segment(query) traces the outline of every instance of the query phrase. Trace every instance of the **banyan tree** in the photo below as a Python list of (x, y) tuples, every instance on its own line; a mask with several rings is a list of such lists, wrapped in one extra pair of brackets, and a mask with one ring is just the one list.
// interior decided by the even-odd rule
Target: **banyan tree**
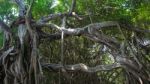
[[(49, 0), (42, 1), (38, 0), (12, 0), (11, 3), (15, 4), (18, 10), (17, 18), (13, 19), (11, 22), (7, 22), (6, 19), (0, 20), (0, 27), (3, 34), (3, 45), (0, 51), (0, 84), (149, 84), (150, 82), (150, 29), (149, 31), (150, 25), (141, 27), (136, 24), (129, 22), (123, 19), (114, 20), (112, 19), (108, 20), (100, 18), (99, 12), (93, 16), (92, 15), (88, 1), (84, 0), (84, 6), (89, 11), (83, 15), (81, 13), (84, 11), (80, 11), (75, 8), (79, 6), (79, 0), (72, 0), (72, 1), (65, 12), (50, 13), (45, 15), (40, 14), (44, 9), (39, 11), (39, 18), (35, 17), (34, 10), (37, 3), (44, 3)], [(95, 0), (95, 4), (103, 3), (103, 0)], [(111, 8), (107, 6), (105, 9), (117, 10), (117, 8)], [(54, 3), (54, 0), (51, 1)], [(63, 0), (67, 2), (67, 0)], [(45, 5), (41, 5), (41, 7)], [(106, 11), (109, 12), (109, 10)]]

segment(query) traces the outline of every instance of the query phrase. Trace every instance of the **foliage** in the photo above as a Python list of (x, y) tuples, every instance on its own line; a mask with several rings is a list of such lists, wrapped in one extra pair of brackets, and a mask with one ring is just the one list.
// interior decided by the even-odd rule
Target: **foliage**
[[(2, 64), (0, 65), (0, 69), (3, 68), (11, 72), (15, 79), (14, 80), (18, 79), (14, 73), (20, 74), (22, 77), (22, 72), (15, 72), (12, 67), (17, 67), (17, 71), (21, 70), (30, 77), (25, 80), (32, 80), (32, 84), (38, 84), (36, 79), (40, 79), (38, 81), (42, 82), (41, 80), (43, 77), (43, 84), (50, 84), (48, 83), (57, 84), (59, 83), (64, 84), (114, 84), (131, 84), (129, 83), (138, 84), (148, 84), (150, 81), (149, 73), (150, 75), (150, 29), (150, 12), (150, 4), (149, 0), (75, 0), (76, 4), (74, 10), (70, 12), (78, 15), (74, 16), (69, 13), (71, 8), (72, 2), (74, 0), (34, 0), (33, 5), (31, 8), (31, 17), (27, 14), (30, 6), (31, 6), (32, 0), (23, 0), (25, 4), (26, 8), (25, 10), (26, 12), (23, 17), (23, 23), (18, 23), (17, 25), (17, 20), (21, 21), (19, 15), (20, 13), (18, 4), (15, 3), (15, 0), (0, 0), (0, 20), (6, 23), (10, 27), (13, 32), (11, 40), (6, 41), (2, 32), (0, 32), (0, 45), (4, 47), (0, 53)], [(53, 64), (60, 64), (68, 66), (80, 63), (84, 64), (79, 64), (80, 67), (87, 65), (90, 67), (94, 67), (98, 65), (106, 65), (118, 63), (122, 66), (114, 68), (110, 70), (100, 70), (95, 72), (89, 73), (88, 71), (80, 69), (76, 71), (63, 70), (64, 68), (58, 65), (53, 68)], [(69, 32), (69, 28), (76, 29), (83, 29), (84, 32), (82, 32), (79, 34), (71, 34), (64, 31), (64, 35), (65, 36), (61, 35), (62, 30), (53, 26), (45, 26), (45, 23), (58, 25), (61, 29), (63, 17), (67, 18), (65, 27), (67, 27)], [(108, 26), (101, 28), (87, 25), (106, 21), (117, 21), (120, 26), (117, 25), (113, 26)], [(5, 56), (2, 54), (7, 52), (10, 48), (10, 46), (16, 47), (11, 52), (13, 53), (18, 50), (19, 54), (15, 54), (14, 57), (15, 61), (13, 62), (6, 58), (12, 57), (9, 53)], [(21, 68), (18, 68), (17, 62), (22, 64)], [(46, 63), (51, 64), (47, 67), (43, 67)], [(11, 63), (9, 64), (5, 63), (5, 62), (2, 58)], [(43, 21), (46, 19), (52, 18), (57, 17), (47, 21)], [(8, 78), (6, 76), (1, 79), (2, 81)], [(20, 40), (20, 38), (24, 39), (22, 45)], [(25, 30), (21, 29), (20, 25), (25, 25), (21, 28), (27, 29)], [(5, 35), (6, 31), (1, 28)], [(141, 68), (140, 71), (136, 70), (137, 68)], [(22, 33), (25, 33), (25, 35), (21, 37)], [(21, 63), (18, 59), (23, 59)], [(3, 42), (7, 44), (9, 45), (3, 45)], [(17, 84), (17, 80), (13, 84)], [(58, 66), (61, 69), (57, 70)], [(3, 72), (6, 75), (11, 75)], [(59, 37), (63, 36), (65, 39)], [(63, 57), (63, 64), (62, 61), (62, 55)], [(41, 71), (40, 67), (42, 67), (42, 71)], [(22, 57), (24, 58), (19, 58), (19, 56)], [(26, 33), (23, 31), (27, 31)]]

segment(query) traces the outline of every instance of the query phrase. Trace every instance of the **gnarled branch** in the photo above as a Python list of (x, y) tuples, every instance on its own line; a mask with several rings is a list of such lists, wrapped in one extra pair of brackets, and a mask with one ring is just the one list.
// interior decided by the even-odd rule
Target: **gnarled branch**
[(64, 65), (64, 66), (60, 64), (43, 64), (42, 67), (45, 68), (50, 69), (48, 70), (53, 70), (58, 71), (63, 68), (67, 71), (81, 71), (91, 73), (101, 71), (111, 70), (117, 68), (121, 67), (122, 66), (118, 63), (116, 63), (108, 65), (98, 65), (94, 67), (90, 67), (82, 63), (78, 64), (70, 65)]

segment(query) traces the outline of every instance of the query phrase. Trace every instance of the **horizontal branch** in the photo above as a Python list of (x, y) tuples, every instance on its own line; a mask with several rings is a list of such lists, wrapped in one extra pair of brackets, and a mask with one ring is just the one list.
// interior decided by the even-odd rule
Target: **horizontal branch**
[[(79, 36), (82, 35), (89, 39), (94, 41), (97, 42), (104, 44), (114, 49), (118, 49), (119, 47), (119, 43), (116, 43), (118, 42), (114, 39), (113, 39), (110, 37), (103, 35), (100, 34), (96, 31), (98, 30), (106, 27), (117, 26), (118, 26), (118, 23), (115, 21), (104, 21), (106, 22), (96, 23), (90, 24), (84, 27), (80, 28), (63, 28), (63, 29), (60, 27), (56, 25), (51, 23), (49, 24), (40, 23), (33, 25), (39, 27), (45, 27), (43, 26), (48, 27), (54, 29), (59, 29), (57, 30), (62, 31), (64, 32), (64, 36), (73, 36), (71, 35), (75, 36)], [(61, 34), (53, 34), (49, 35), (45, 36), (47, 35), (43, 36), (40, 36), (45, 38), (48, 37), (52, 42), (52, 40), (56, 40), (60, 39)]]
[(118, 26), (118, 23), (115, 21), (103, 21), (105, 22), (97, 23), (93, 23), (88, 25), (84, 27), (78, 28), (66, 28), (62, 29), (58, 26), (54, 24), (51, 23), (49, 24), (41, 22), (37, 22), (36, 24), (33, 24), (33, 26), (38, 27), (48, 27), (60, 30), (60, 31), (64, 31), (65, 34), (75, 35), (80, 34), (86, 33), (91, 31), (86, 31), (91, 28), (92, 29), (101, 29), (106, 27), (117, 26)]
[(103, 21), (105, 22), (97, 23), (93, 23), (81, 28), (73, 28), (63, 29), (61, 30), (65, 32), (63, 33), (70, 34), (80, 34), (93, 32), (90, 30), (94, 30), (92, 29), (97, 30), (107, 27), (116, 26), (119, 24), (115, 21)]
[[(81, 36), (81, 35), (86, 37), (87, 38), (96, 42), (98, 42), (108, 46), (109, 47), (113, 49), (119, 49), (120, 47), (120, 45), (116, 39), (114, 38), (109, 37), (105, 35), (99, 34), (97, 30), (98, 30), (108, 27), (115, 27), (113, 26), (120, 28), (120, 26), (118, 22), (114, 21), (106, 21), (98, 23), (93, 23), (83, 27), (79, 28), (63, 28), (63, 29), (60, 27), (52, 23), (49, 23), (51, 24), (41, 22), (34, 24), (34, 26), (39, 27), (47, 27), (52, 29), (56, 29), (60, 31), (63, 31), (64, 32), (64, 36)], [(62, 34), (56, 33), (58, 34), (50, 34), (43, 36), (40, 37), (49, 38), (52, 42), (52, 40), (56, 40), (60, 39), (61, 35)], [(129, 28), (126, 30), (130, 29), (130, 31), (139, 32), (140, 29), (136, 30), (138, 29), (133, 28)], [(121, 26), (121, 28), (127, 29), (125, 28)], [(146, 30), (141, 30), (142, 32)]]
[(132, 25), (123, 23), (119, 23), (122, 29), (123, 28), (127, 30), (132, 31), (139, 33), (150, 33), (150, 30), (146, 29), (141, 29), (143, 28), (136, 27)]
[[(79, 28), (67, 28), (63, 29), (64, 33), (69, 34), (78, 34), (82, 32), (82, 33), (88, 28), (98, 29), (102, 29), (107, 27), (118, 26), (116, 27), (121, 26), (121, 28), (125, 28), (124, 29), (136, 32), (150, 33), (150, 30), (146, 30), (145, 28), (145, 30), (140, 28), (136, 28), (130, 25), (129, 27), (129, 25), (121, 24), (116, 21), (106, 21), (98, 23), (93, 23), (83, 27)], [(45, 27), (49, 27), (58, 29), (62, 29), (60, 27), (56, 25), (51, 23), (49, 24), (41, 22), (36, 22), (38, 23), (34, 24), (34, 26)]]
[(94, 67), (90, 67), (84, 64), (80, 63), (81, 64), (69, 65), (64, 65), (64, 66), (60, 64), (43, 64), (42, 67), (45, 68), (46, 68), (52, 71), (55, 70), (53, 71), (58, 71), (62, 69), (62, 68), (66, 70), (67, 71), (81, 71), (89, 73), (101, 71), (105, 71), (114, 69), (122, 66), (118, 63), (116, 63), (108, 65), (99, 65)]
[(80, 15), (78, 15), (74, 12), (76, 4), (76, 0), (72, 0), (72, 3), (68, 12), (63, 13), (51, 14), (47, 16), (41, 18), (41, 20), (40, 18), (38, 22), (47, 22), (56, 18), (69, 17), (74, 17), (79, 20), (82, 20), (82, 18), (78, 16)]

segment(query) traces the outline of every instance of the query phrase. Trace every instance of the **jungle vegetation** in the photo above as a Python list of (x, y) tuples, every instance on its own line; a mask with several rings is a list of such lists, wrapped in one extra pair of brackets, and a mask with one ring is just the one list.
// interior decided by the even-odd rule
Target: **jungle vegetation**
[(150, 82), (150, 0), (0, 0), (0, 47), (1, 45), (0, 54), (0, 84), (149, 84)]

